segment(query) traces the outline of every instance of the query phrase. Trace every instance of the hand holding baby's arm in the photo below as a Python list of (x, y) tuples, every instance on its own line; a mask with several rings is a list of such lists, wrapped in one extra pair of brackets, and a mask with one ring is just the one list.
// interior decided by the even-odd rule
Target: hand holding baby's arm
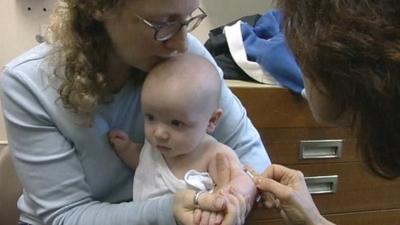
[[(248, 210), (247, 208), (251, 208), (252, 203), (248, 203), (255, 197), (245, 197), (251, 195), (255, 195), (255, 186), (249, 177), (241, 170), (239, 161), (232, 151), (232, 155), (223, 151), (222, 153), (218, 153), (210, 163), (209, 172), (216, 184), (216, 188), (212, 194), (222, 197), (225, 200), (227, 205), (225, 210), (217, 212), (195, 209), (194, 216), (194, 220), (195, 224), (243, 224)], [(233, 160), (232, 157), (236, 157)]]
[(129, 138), (128, 134), (125, 132), (121, 130), (117, 129), (112, 129), (108, 134), (108, 138), (113, 148), (113, 149), (121, 160), (127, 165), (131, 168), (134, 169), (137, 167), (139, 159), (140, 153), (141, 147), (142, 149), (143, 144), (132, 142)]
[[(240, 205), (242, 209), (241, 211), (244, 215), (242, 216), (244, 220), (247, 215), (251, 210), (257, 193), (257, 189), (252, 180), (243, 170), (241, 166), (240, 162), (236, 154), (229, 148), (226, 145), (227, 151), (224, 151), (225, 158), (227, 159), (229, 163), (230, 173), (229, 182), (225, 185), (224, 189), (231, 194), (235, 195), (238, 200), (240, 200)], [(221, 163), (218, 160), (217, 165)]]

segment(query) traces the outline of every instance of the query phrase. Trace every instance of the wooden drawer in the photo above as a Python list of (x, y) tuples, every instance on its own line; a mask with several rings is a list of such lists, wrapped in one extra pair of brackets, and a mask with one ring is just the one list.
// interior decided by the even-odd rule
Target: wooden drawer
[(301, 96), (294, 95), (286, 89), (280, 88), (269, 88), (235, 87), (230, 89), (241, 101), (253, 123), (256, 127), (261, 128), (269, 127), (270, 128), (276, 127), (280, 128), (285, 127), (322, 127), (313, 118), (307, 103)]
[[(324, 158), (322, 162), (353, 162), (360, 161), (360, 157), (356, 149), (356, 140), (349, 128), (342, 128), (318, 124), (313, 118), (307, 102), (301, 97), (293, 94), (286, 89), (282, 88), (270, 87), (258, 84), (252, 85), (247, 82), (231, 85), (232, 91), (237, 95), (246, 109), (249, 117), (257, 128), (273, 162), (286, 165), (312, 163), (320, 162), (320, 158)], [(341, 155), (331, 155), (331, 159), (327, 153), (332, 150), (332, 146), (317, 149), (318, 151), (322, 150), (322, 154), (318, 155), (315, 149), (310, 149), (312, 154), (306, 154), (301, 147), (301, 143), (306, 141), (321, 142), (331, 141), (334, 140), (341, 140)], [(308, 155), (307, 159), (302, 159), (304, 155)]]
[[(301, 163), (300, 164), (308, 163), (309, 164), (319, 162), (351, 162), (360, 161), (360, 157), (356, 148), (356, 140), (352, 137), (349, 129), (345, 128), (319, 128), (257, 128), (265, 145), (268, 150), (269, 156), (274, 163), (284, 164), (288, 165)], [(303, 141), (326, 142), (330, 143), (331, 140), (333, 144), (321, 148), (321, 147), (313, 149), (308, 147), (301, 148), (301, 142)], [(331, 150), (334, 148), (336, 140), (342, 140), (341, 145), (340, 154), (336, 151), (340, 149)]]

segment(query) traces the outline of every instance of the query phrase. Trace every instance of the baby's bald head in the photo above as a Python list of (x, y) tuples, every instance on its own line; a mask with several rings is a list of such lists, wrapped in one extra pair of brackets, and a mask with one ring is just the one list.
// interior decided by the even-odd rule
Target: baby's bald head
[(143, 85), (143, 92), (150, 91), (157, 91), (161, 95), (169, 95), (172, 93), (177, 93), (180, 98), (185, 97), (188, 101), (196, 103), (203, 109), (214, 110), (218, 108), (221, 91), (221, 83), (222, 81), (216, 68), (213, 64), (203, 57), (192, 54), (183, 54), (172, 58), (171, 58), (156, 66), (150, 71)]

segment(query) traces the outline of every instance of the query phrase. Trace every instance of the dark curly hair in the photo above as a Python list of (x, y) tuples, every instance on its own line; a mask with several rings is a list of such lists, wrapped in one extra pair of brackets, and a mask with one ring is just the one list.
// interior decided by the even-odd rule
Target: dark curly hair
[(306, 77), (315, 85), (323, 87), (323, 92), (339, 107), (344, 110), (350, 110), (353, 114), (353, 127), (359, 142), (359, 148), (367, 164), (375, 173), (389, 179), (397, 178), (400, 174), (400, 17), (400, 4), (394, 0), (278, 0), (277, 5), (283, 11), (285, 31), (288, 44), (293, 51)]

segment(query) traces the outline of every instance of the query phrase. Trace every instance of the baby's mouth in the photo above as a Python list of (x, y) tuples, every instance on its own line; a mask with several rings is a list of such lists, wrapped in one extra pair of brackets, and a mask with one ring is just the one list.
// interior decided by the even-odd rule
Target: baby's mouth
[(168, 151), (172, 149), (166, 146), (160, 145), (156, 145), (157, 149), (161, 151)]

